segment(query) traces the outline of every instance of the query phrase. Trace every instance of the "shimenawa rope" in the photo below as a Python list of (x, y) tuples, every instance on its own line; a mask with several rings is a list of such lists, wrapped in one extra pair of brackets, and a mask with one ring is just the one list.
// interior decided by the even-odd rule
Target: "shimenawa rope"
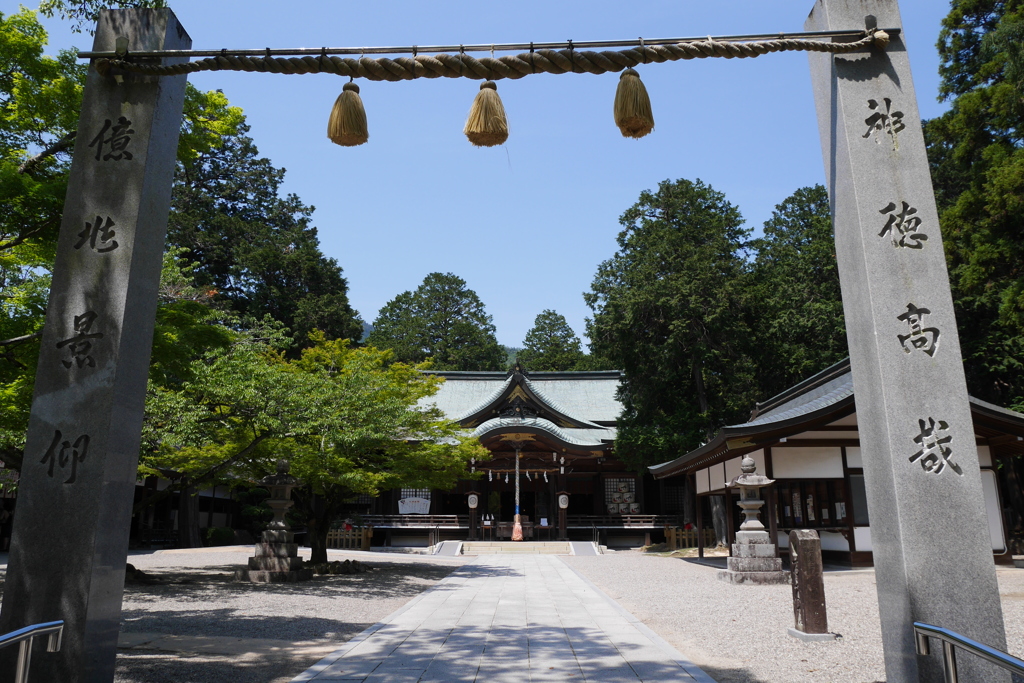
[(179, 64), (164, 65), (106, 58), (96, 59), (96, 68), (103, 73), (112, 68), (148, 75), (172, 75), (221, 70), (291, 74), (329, 73), (374, 81), (396, 81), (438, 77), (486, 80), (517, 79), (536, 73), (560, 74), (569, 72), (599, 74), (615, 72), (641, 64), (714, 57), (733, 58), (751, 58), (770, 53), (794, 51), (826, 52), (840, 54), (855, 52), (874, 46), (884, 49), (890, 40), (884, 31), (870, 30), (858, 41), (836, 43), (825, 41), (784, 38), (750, 42), (705, 40), (665, 45), (641, 46), (619, 51), (540, 50), (508, 56), (475, 58), (464, 53), (391, 58), (292, 57), (252, 57), (227, 54)]

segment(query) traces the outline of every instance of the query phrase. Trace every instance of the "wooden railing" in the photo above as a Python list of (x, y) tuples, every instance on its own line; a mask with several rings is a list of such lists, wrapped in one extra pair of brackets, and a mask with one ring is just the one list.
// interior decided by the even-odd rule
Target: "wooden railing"
[[(362, 519), (363, 523), (379, 529), (433, 529), (438, 527), (442, 529), (468, 529), (468, 515), (364, 515)], [(668, 516), (647, 514), (623, 514), (619, 515), (567, 515), (567, 526), (571, 528), (627, 528), (652, 530), (663, 528), (676, 519)], [(495, 521), (495, 527), (504, 522)]]
[(340, 529), (332, 529), (328, 532), (327, 541), (327, 547), (333, 549), (341, 549), (369, 551), (371, 546), (371, 542), (373, 531), (372, 527), (357, 527), (350, 530)]
[(662, 515), (622, 514), (620, 515), (567, 515), (567, 526), (571, 528), (589, 528), (593, 526), (615, 528), (657, 529), (668, 525), (669, 518)]
[(375, 528), (409, 528), (432, 529), (436, 527), (452, 529), (453, 528), (468, 528), (468, 516), (464, 515), (364, 515), (362, 518), (364, 523)]
[[(700, 531), (696, 529), (692, 529), (688, 530), (676, 527), (665, 527), (666, 542), (669, 550), (675, 550), (683, 548), (692, 548), (697, 547), (700, 536)], [(715, 535), (714, 529), (703, 529), (703, 547), (714, 547), (717, 543), (717, 539)]]

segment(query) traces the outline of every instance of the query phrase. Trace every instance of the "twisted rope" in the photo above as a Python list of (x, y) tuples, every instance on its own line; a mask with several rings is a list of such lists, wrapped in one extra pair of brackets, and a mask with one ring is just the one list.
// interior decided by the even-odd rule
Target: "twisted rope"
[(744, 42), (705, 40), (665, 45), (643, 46), (617, 51), (538, 50), (509, 56), (475, 58), (463, 53), (391, 58), (342, 58), (337, 56), (271, 57), (251, 57), (226, 54), (185, 63), (168, 65), (139, 63), (117, 59), (98, 59), (95, 66), (102, 74), (113, 68), (146, 75), (176, 75), (207, 71), (238, 71), (291, 74), (327, 73), (376, 81), (397, 81), (421, 78), (467, 78), (481, 80), (517, 79), (536, 73), (581, 73), (604, 74), (643, 64), (714, 57), (735, 58), (751, 58), (774, 52), (807, 51), (841, 54), (862, 51), (874, 45), (884, 50), (890, 39), (884, 31), (869, 31), (861, 40), (845, 43), (799, 39), (784, 39)]

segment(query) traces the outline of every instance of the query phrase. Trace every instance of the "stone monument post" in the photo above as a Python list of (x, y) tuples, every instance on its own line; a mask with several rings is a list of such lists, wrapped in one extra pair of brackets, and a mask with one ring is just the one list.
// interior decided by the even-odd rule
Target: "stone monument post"
[(828, 630), (820, 539), (816, 530), (806, 529), (794, 529), (789, 532), (789, 556), (791, 567), (791, 580), (793, 596), (795, 628), (788, 629), (789, 634), (807, 642), (836, 639)]
[[(959, 342), (930, 174), (903, 33), (894, 33), (887, 48), (846, 55), (810, 53), (810, 64), (830, 198), (860, 432), (887, 677), (891, 683), (942, 680), (939, 656), (916, 656), (912, 623), (916, 620), (948, 628), (1003, 651), (1006, 643)], [(902, 28), (896, 0), (818, 0), (805, 25), (807, 30)], [(974, 657), (960, 660), (960, 681), (1002, 681), (1008, 678)]]
[[(100, 75), (93, 66), (88, 73), (65, 204), (39, 360), (0, 621), (0, 633), (51, 620), (65, 620), (63, 643), (59, 653), (45, 653), (39, 645), (32, 659), (31, 682), (108, 683), (113, 680), (127, 548), (161, 264), (185, 87), (185, 76), (159, 78), (128, 74)], [(191, 40), (170, 9), (101, 11), (93, 50), (114, 51), (118, 37), (127, 39), (127, 51), (191, 48)], [(0, 651), (0, 680), (11, 680), (16, 647)]]

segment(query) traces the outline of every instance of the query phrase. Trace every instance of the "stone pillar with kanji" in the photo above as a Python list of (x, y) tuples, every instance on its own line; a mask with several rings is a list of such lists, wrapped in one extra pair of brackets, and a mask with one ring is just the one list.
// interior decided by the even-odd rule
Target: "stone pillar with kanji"
[[(978, 455), (934, 194), (905, 40), (933, 41), (933, 37), (904, 35), (896, 0), (817, 0), (804, 28), (811, 31), (891, 29), (888, 44), (849, 54), (810, 53), (810, 64), (831, 206), (863, 461), (887, 680), (892, 683), (942, 680), (940, 655), (917, 656), (912, 622), (921, 621), (953, 630), (1000, 650), (1007, 648), (980, 473)], [(1007, 681), (1008, 677), (976, 657), (962, 657), (958, 663), (960, 682)]]
[[(31, 683), (109, 683), (113, 680), (129, 532), (136, 481), (144, 403), (171, 190), (185, 91), (185, 76), (156, 77), (114, 72), (101, 74), (93, 62), (87, 76), (41, 344), (0, 621), (0, 633), (43, 621), (65, 621), (61, 651), (48, 654), (39, 638), (31, 662)], [(93, 51), (115, 51), (120, 38), (129, 52), (191, 48), (191, 40), (170, 9), (101, 11)], [(0, 650), (0, 680), (11, 680), (17, 647)]]

